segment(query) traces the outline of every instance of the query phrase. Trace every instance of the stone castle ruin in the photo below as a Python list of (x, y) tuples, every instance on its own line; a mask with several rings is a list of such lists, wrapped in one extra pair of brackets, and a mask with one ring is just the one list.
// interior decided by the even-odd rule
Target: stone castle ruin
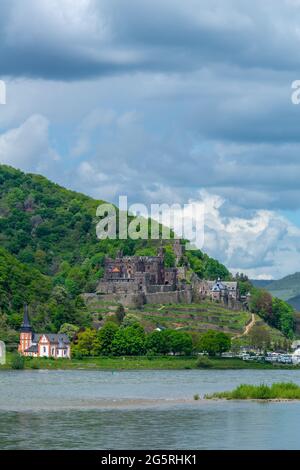
[(175, 259), (175, 267), (165, 267), (164, 251), (163, 246), (159, 247), (157, 256), (123, 256), (122, 252), (118, 253), (115, 259), (106, 258), (105, 263), (104, 276), (97, 285), (96, 294), (85, 294), (86, 302), (98, 300), (117, 302), (127, 306), (140, 306), (147, 303), (154, 304), (190, 303), (194, 301), (208, 299), (222, 303), (232, 309), (240, 309), (245, 307), (239, 293), (237, 282), (227, 282), (220, 279), (215, 281), (207, 280), (201, 280), (194, 273), (188, 283), (186, 279), (186, 267), (179, 266), (185, 255), (185, 248), (181, 241), (176, 239), (171, 241)]
[[(186, 285), (181, 279), (181, 275), (182, 269), (177, 267), (165, 268), (163, 247), (160, 248), (157, 256), (123, 256), (122, 252), (118, 253), (115, 259), (107, 258), (105, 261), (105, 269), (104, 276), (97, 286), (97, 295), (102, 296), (104, 300), (116, 300), (126, 305), (150, 303), (176, 303), (182, 301), (191, 302), (191, 287)], [(184, 247), (178, 239), (173, 242), (173, 248), (177, 265), (184, 253)]]

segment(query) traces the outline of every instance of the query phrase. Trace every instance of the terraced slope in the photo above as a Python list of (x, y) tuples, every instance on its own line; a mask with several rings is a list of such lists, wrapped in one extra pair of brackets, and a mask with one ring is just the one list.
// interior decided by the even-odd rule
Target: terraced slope
[[(150, 331), (158, 327), (162, 327), (174, 329), (180, 329), (191, 332), (204, 332), (211, 329), (228, 333), (234, 338), (241, 337), (246, 340), (245, 332), (247, 332), (247, 327), (253, 319), (251, 313), (243, 311), (232, 311), (215, 302), (207, 301), (195, 304), (158, 305), (144, 305), (142, 309), (126, 308), (126, 318), (134, 321), (134, 319), (142, 324), (146, 331)], [(101, 326), (109, 316), (113, 316), (117, 308), (117, 304), (98, 302), (89, 303), (88, 308), (93, 315), (95, 326)], [(262, 326), (266, 329), (274, 341), (281, 340), (283, 337), (279, 331), (269, 327), (261, 318), (255, 315), (255, 325)]]
[(244, 312), (228, 310), (219, 304), (207, 301), (199, 304), (181, 304), (161, 306), (153, 305), (145, 305), (143, 310), (131, 310), (128, 312), (136, 316), (144, 325), (146, 329), (151, 329), (154, 327), (161, 326), (174, 329), (181, 329), (191, 331), (203, 332), (210, 329), (227, 332), (233, 335), (243, 332), (247, 323), (251, 321), (251, 314)]

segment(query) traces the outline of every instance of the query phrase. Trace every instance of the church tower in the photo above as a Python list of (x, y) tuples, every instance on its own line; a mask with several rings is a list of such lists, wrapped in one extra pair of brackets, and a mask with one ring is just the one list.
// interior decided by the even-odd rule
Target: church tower
[(20, 354), (24, 354), (24, 351), (31, 346), (32, 342), (32, 329), (30, 325), (29, 317), (28, 312), (28, 307), (26, 304), (24, 308), (24, 313), (23, 322), (20, 331), (20, 341), (19, 345), (18, 350)]

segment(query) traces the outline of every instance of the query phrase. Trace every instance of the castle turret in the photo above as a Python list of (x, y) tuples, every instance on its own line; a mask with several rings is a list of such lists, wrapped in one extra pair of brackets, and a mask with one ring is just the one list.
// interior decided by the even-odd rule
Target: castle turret
[(24, 310), (23, 322), (21, 326), (20, 333), (20, 341), (18, 349), (19, 353), (24, 354), (24, 351), (30, 347), (32, 343), (32, 335), (33, 331), (31, 326), (30, 323), (28, 311), (28, 307), (29, 306), (25, 305)]

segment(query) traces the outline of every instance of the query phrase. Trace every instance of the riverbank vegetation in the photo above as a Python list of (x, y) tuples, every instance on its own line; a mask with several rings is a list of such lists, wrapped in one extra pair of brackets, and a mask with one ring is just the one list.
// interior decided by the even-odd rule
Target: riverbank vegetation
[(242, 384), (237, 387), (231, 391), (220, 392), (208, 395), (204, 395), (206, 399), (232, 399), (245, 400), (249, 399), (270, 400), (278, 400), (282, 399), (295, 400), (300, 400), (300, 386), (292, 382), (279, 382), (273, 384), (269, 386), (265, 384), (256, 385)]
[[(217, 357), (209, 358), (205, 356), (148, 356), (123, 356), (117, 357), (105, 356), (74, 358), (70, 360), (63, 359), (41, 358), (32, 358), (26, 357), (24, 361), (24, 368), (28, 370), (41, 370), (45, 369), (52, 370), (130, 370), (185, 370), (196, 369), (201, 370), (209, 369), (213, 370), (254, 369), (266, 369), (277, 370), (282, 369), (286, 370), (290, 369), (299, 370), (299, 366), (286, 365), (282, 364), (260, 363), (252, 361), (248, 362), (238, 358), (221, 358)], [(0, 366), (0, 371), (12, 369), (16, 357), (15, 353), (8, 353), (6, 365)]]

